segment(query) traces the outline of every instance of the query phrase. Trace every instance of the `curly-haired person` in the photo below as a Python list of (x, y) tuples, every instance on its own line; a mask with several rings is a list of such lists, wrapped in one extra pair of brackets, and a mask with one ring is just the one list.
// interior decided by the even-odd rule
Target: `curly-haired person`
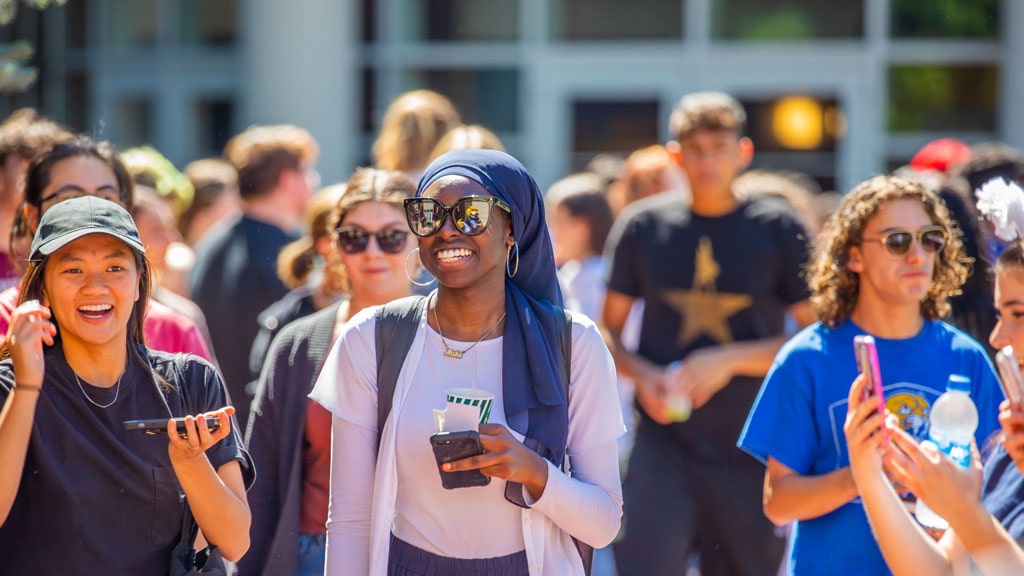
[(789, 567), (794, 574), (886, 574), (890, 573), (870, 529), (850, 467), (849, 452), (843, 430), (851, 384), (858, 375), (853, 343), (856, 335), (869, 334), (876, 339), (886, 409), (898, 417), (901, 429), (920, 440), (926, 437), (929, 411), (952, 373), (971, 378), (971, 396), (979, 409), (978, 446), (999, 427), (996, 376), (983, 346), (941, 319), (949, 313), (949, 297), (957, 293), (969, 271), (958, 231), (941, 199), (916, 182), (898, 177), (880, 176), (864, 182), (849, 193), (817, 239), (806, 272), (812, 303), (821, 321), (796, 334), (780, 351), (764, 382), (739, 441), (739, 446), (767, 464), (763, 511), (777, 526), (796, 521)]

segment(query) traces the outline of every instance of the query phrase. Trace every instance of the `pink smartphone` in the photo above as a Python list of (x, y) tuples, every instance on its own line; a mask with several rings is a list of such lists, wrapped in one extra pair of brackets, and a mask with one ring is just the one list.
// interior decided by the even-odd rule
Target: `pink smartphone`
[(864, 398), (866, 399), (874, 395), (878, 396), (882, 401), (879, 407), (879, 412), (884, 416), (885, 410), (884, 396), (876, 345), (873, 337), (869, 335), (857, 335), (854, 340), (855, 355), (860, 372), (867, 375), (868, 381), (865, 391)]
[(998, 368), (1000, 377), (1000, 381), (1005, 397), (1012, 402), (1018, 402), (1024, 399), (1024, 377), (1022, 377), (1018, 363), (1012, 346), (1006, 346), (996, 353), (996, 361)]

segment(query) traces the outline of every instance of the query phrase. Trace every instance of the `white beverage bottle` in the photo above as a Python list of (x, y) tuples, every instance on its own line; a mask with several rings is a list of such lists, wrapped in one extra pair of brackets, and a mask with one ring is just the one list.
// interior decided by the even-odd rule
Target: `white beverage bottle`
[[(946, 391), (937, 399), (930, 412), (929, 440), (942, 452), (959, 465), (965, 468), (970, 467), (971, 455), (971, 442), (978, 425), (979, 418), (977, 409), (970, 396), (970, 379), (960, 375), (950, 375)], [(922, 500), (918, 498), (915, 513), (918, 522), (926, 527), (942, 530), (948, 528), (948, 523), (929, 508)]]

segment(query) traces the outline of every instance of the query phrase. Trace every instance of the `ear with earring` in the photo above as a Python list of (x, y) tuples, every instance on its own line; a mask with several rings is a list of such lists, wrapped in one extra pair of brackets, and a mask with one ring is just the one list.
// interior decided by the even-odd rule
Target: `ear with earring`
[[(519, 258), (520, 256), (518, 242), (514, 241), (512, 245), (507, 246), (506, 267), (506, 271), (509, 278), (513, 278), (517, 274), (519, 265)], [(512, 266), (513, 253), (515, 262)]]
[(410, 274), (408, 266), (410, 258), (415, 255), (418, 262), (419, 260), (419, 248), (413, 249), (415, 250), (410, 251), (406, 258), (404, 267), (407, 278), (410, 283), (416, 286), (425, 287), (432, 285), (436, 280), (435, 278), (431, 278), (431, 280), (426, 282), (417, 282), (416, 279), (422, 269), (420, 266), (414, 266), (414, 273)]

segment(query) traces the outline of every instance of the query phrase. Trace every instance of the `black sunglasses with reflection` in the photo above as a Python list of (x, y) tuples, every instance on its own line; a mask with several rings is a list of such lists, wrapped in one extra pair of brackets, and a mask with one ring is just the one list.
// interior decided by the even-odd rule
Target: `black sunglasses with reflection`
[(425, 237), (435, 234), (443, 227), (445, 219), (450, 216), (456, 229), (465, 235), (474, 236), (483, 233), (490, 224), (492, 208), (495, 206), (511, 214), (511, 207), (502, 200), (488, 196), (468, 196), (459, 199), (449, 207), (433, 198), (420, 197), (405, 199), (404, 204), (409, 226), (414, 235)]
[(408, 232), (403, 230), (388, 228), (374, 232), (370, 232), (358, 226), (347, 226), (336, 229), (338, 243), (341, 250), (348, 254), (356, 254), (367, 250), (371, 237), (376, 239), (377, 244), (381, 251), (391, 254), (399, 253), (404, 249)]

